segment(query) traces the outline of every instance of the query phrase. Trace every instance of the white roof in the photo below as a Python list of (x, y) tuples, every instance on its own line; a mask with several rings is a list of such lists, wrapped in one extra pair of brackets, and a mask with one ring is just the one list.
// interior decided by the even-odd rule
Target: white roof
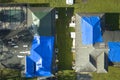
[(18, 58), (23, 58), (25, 56), (17, 55)]
[(66, 4), (71, 5), (72, 5), (74, 1), (72, 0), (66, 0)]
[(18, 53), (23, 54), (30, 54), (30, 51), (21, 51)]
[(70, 24), (69, 22), (69, 27), (75, 27), (75, 23), (71, 22)]
[(72, 46), (74, 49), (75, 47), (75, 39), (73, 39)]
[(71, 38), (75, 39), (75, 32), (71, 32), (71, 34), (70, 32)]

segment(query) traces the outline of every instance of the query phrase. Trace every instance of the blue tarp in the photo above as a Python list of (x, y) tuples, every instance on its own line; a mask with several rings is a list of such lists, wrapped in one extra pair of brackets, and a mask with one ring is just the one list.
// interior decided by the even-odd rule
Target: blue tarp
[(100, 17), (96, 16), (91, 16), (89, 17), (83, 16), (81, 19), (82, 35), (82, 42), (84, 45), (93, 44), (99, 42), (103, 42), (101, 30), (100, 21)]
[(108, 42), (109, 50), (110, 48), (108, 55), (109, 61), (112, 62), (120, 62), (120, 42)]
[(54, 37), (37, 36), (35, 36), (33, 41), (32, 43), (32, 47), (30, 52), (30, 56), (26, 56), (26, 77), (30, 77), (43, 76), (45, 77), (50, 76), (52, 75), (51, 71), (52, 63), (52, 58), (54, 46)]

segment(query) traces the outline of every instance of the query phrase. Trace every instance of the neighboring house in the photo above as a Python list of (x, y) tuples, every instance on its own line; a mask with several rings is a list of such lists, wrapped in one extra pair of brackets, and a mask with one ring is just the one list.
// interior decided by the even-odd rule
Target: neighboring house
[[(27, 22), (27, 15), (26, 17), (27, 11), (27, 5), (22, 4), (24, 5), (17, 4), (19, 5), (14, 5), (14, 6), (10, 4), (9, 5), (7, 4), (0, 4), (0, 48), (1, 46), (0, 51), (1, 54), (0, 59), (2, 61), (0, 61), (3, 66), (7, 68), (24, 69), (24, 65), (20, 64), (21, 60), (22, 59), (17, 58), (18, 55), (24, 56), (29, 54), (29, 51), (31, 46), (31, 42), (33, 38), (33, 36), (31, 32), (26, 28), (28, 28), (27, 24), (26, 20)], [(26, 54), (21, 54), (24, 53)]]
[[(111, 63), (115, 65), (119, 65), (120, 61), (120, 53), (119, 55), (120, 49), (120, 39), (119, 32), (120, 34), (119, 27), (119, 21), (118, 14), (110, 14), (112, 13), (104, 14), (83, 13), (79, 13), (77, 14), (76, 15), (76, 28), (75, 26), (76, 36), (75, 40), (76, 54), (75, 66), (74, 68), (76, 72), (92, 72), (96, 71), (98, 73), (106, 73), (108, 69), (108, 64), (112, 65), (111, 64)], [(112, 23), (111, 20), (108, 19), (112, 19), (113, 21)], [(110, 18), (111, 17), (113, 18)]]
[(0, 55), (1, 53), (0, 60), (0, 67), (11, 68), (22, 70), (22, 72), (23, 76), (28, 77), (47, 77), (52, 76), (55, 69), (54, 69), (56, 65), (55, 64), (54, 45), (54, 41), (55, 41), (54, 37), (55, 31), (54, 32), (55, 22), (55, 11), (53, 8), (45, 7), (32, 7), (28, 5), (24, 4), (0, 4), (0, 46)]
[(104, 42), (104, 38), (102, 36), (102, 28), (104, 25), (104, 14), (89, 14), (85, 13), (87, 14), (76, 14), (76, 28), (75, 26), (76, 36), (75, 43), (76, 49), (76, 53), (75, 70), (77, 72), (90, 72), (97, 71), (99, 73), (106, 73), (107, 71), (108, 62), (107, 58), (108, 48), (107, 48), (105, 43)]
[(33, 33), (36, 35), (34, 35), (34, 39), (32, 43), (31, 54), (30, 56), (26, 56), (26, 69), (25, 74), (26, 72), (26, 77), (34, 77), (41, 76), (43, 77), (48, 76), (46, 77), (52, 76), (52, 74), (53, 70), (51, 69), (55, 68), (55, 63), (52, 61), (55, 61), (54, 56), (55, 56), (54, 53), (54, 41), (55, 41), (54, 37), (55, 33), (54, 29), (55, 25), (55, 10), (53, 8), (41, 7), (43, 8), (37, 7), (31, 7), (29, 8), (28, 9), (28, 25), (32, 27), (29, 28), (33, 29)]

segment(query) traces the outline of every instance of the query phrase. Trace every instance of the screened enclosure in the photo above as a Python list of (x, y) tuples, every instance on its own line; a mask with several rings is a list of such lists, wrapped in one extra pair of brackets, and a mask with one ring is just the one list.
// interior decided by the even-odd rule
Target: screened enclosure
[(14, 9), (10, 10), (1, 10), (0, 13), (0, 21), (5, 22), (21, 22), (25, 20), (25, 15), (23, 10), (19, 10)]
[(16, 4), (3, 4), (5, 5), (0, 4), (1, 8), (0, 6), (0, 29), (13, 29), (11, 30), (15, 29), (14, 30), (25, 26), (23, 25), (26, 25), (27, 23), (27, 5), (18, 4), (14, 5)]

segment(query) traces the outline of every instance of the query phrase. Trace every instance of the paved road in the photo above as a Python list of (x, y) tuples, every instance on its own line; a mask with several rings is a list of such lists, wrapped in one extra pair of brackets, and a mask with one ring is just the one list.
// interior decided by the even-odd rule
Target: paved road
[(89, 74), (77, 74), (77, 80), (92, 80), (92, 76)]

